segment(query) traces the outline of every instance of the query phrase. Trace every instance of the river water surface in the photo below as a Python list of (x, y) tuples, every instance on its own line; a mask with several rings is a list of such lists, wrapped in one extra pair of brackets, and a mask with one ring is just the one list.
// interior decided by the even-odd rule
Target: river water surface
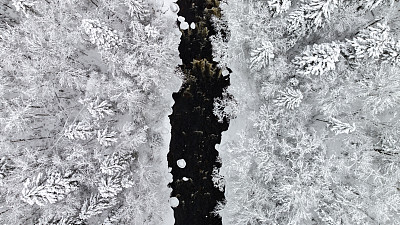
[[(221, 219), (212, 213), (217, 203), (224, 200), (224, 193), (214, 187), (211, 175), (214, 168), (220, 168), (220, 163), (216, 162), (218, 154), (214, 145), (221, 142), (221, 132), (227, 130), (229, 122), (218, 123), (218, 119), (213, 115), (213, 104), (214, 98), (222, 96), (222, 92), (229, 84), (229, 76), (222, 76), (220, 70), (212, 59), (212, 50), (211, 43), (208, 38), (215, 33), (210, 20), (212, 14), (216, 15), (220, 13), (218, 1), (210, 0), (178, 0), (180, 11), (178, 15), (183, 16), (189, 24), (194, 21), (196, 28), (182, 31), (181, 43), (179, 49), (183, 64), (180, 67), (185, 75), (185, 80), (179, 92), (172, 94), (175, 101), (173, 112), (170, 116), (171, 134), (170, 151), (168, 155), (168, 165), (172, 168), (173, 182), (169, 185), (173, 189), (170, 197), (177, 197), (180, 205), (174, 209), (175, 225), (212, 225), (222, 224)], [(187, 164), (185, 168), (178, 167), (176, 162), (180, 159), (184, 159)]]

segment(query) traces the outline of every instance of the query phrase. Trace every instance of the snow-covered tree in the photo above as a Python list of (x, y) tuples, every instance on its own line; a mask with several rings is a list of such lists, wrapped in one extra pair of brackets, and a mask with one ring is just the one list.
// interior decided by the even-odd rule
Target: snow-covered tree
[(333, 43), (314, 44), (312, 47), (308, 46), (306, 48), (301, 54), (301, 55), (294, 58), (293, 63), (297, 69), (298, 73), (307, 77), (310, 77), (310, 75), (321, 75), (328, 71), (334, 70), (336, 68), (335, 63), (339, 61), (340, 53), (340, 47), (338, 43), (332, 42)]
[(29, 178), (25, 181), (23, 190), (22, 191), (21, 199), (25, 202), (31, 205), (36, 204), (42, 206), (48, 204), (52, 204), (58, 201), (63, 199), (72, 191), (76, 189), (76, 181), (69, 178), (63, 176), (58, 172), (53, 172), (47, 175), (43, 173), (39, 173), (36, 178), (33, 179)]
[(117, 31), (113, 30), (105, 25), (106, 24), (102, 23), (97, 19), (84, 19), (81, 26), (83, 30), (89, 37), (90, 42), (93, 44), (97, 45), (98, 48), (102, 50), (110, 50), (115, 49), (121, 46), (123, 42)]
[(217, 33), (209, 38), (212, 43), (212, 48), (213, 60), (217, 62), (218, 62), (218, 66), (221, 68), (226, 68), (227, 66), (228, 54), (228, 45), (227, 43), (229, 38), (229, 34), (227, 29), (227, 22), (222, 19), (212, 15), (211, 19), (214, 28), (216, 32)]
[(303, 99), (303, 95), (299, 89), (295, 89), (291, 87), (287, 87), (285, 91), (278, 91), (281, 95), (276, 99), (274, 100), (275, 104), (279, 106), (288, 108), (289, 109), (293, 109), (299, 107)]
[(223, 177), (220, 173), (220, 169), (216, 167), (215, 166), (212, 172), (212, 179), (214, 186), (220, 190), (222, 192), (224, 192), (225, 186), (224, 175)]
[(308, 0), (302, 2), (300, 8), (293, 11), (289, 15), (287, 20), (288, 24), (287, 28), (288, 32), (294, 34), (298, 36), (303, 36), (309, 34), (309, 31), (315, 31), (320, 28), (323, 27), (326, 22), (330, 19), (331, 15), (335, 9), (339, 6), (341, 0)]
[(274, 57), (274, 48), (271, 42), (269, 41), (262, 41), (261, 43), (261, 47), (256, 48), (251, 51), (250, 54), (251, 55), (250, 62), (250, 68), (252, 68), (256, 70), (261, 70), (262, 68), (266, 68), (271, 62)]
[(391, 6), (394, 4), (395, 0), (363, 0), (361, 1), (364, 7), (369, 10), (372, 10), (379, 6), (386, 4), (389, 4)]
[(8, 132), (19, 132), (23, 131), (27, 129), (27, 125), (33, 120), (30, 119), (32, 112), (32, 108), (27, 104), (20, 98), (15, 98), (10, 101), (2, 101), (1, 105), (3, 109), (1, 112), (3, 117), (0, 117), (0, 123), (2, 126), (3, 131)]
[(268, 5), (269, 9), (279, 15), (287, 11), (290, 7), (292, 3), (291, 0), (269, 0), (268, 3)]
[(14, 166), (12, 165), (12, 161), (3, 156), (0, 160), (0, 186), (4, 184), (3, 181), (4, 178), (9, 175), (12, 170), (13, 170)]
[(128, 7), (128, 12), (130, 16), (140, 18), (140, 19), (144, 17), (142, 16), (148, 13), (148, 10), (146, 6), (147, 6), (143, 0), (124, 0), (124, 4)]
[(73, 140), (78, 139), (83, 140), (87, 140), (91, 137), (93, 136), (93, 125), (86, 121), (82, 121), (69, 125), (67, 129), (65, 130), (64, 135), (65, 136), (69, 139)]
[(79, 217), (82, 220), (86, 220), (92, 217), (101, 213), (105, 210), (110, 208), (116, 204), (118, 199), (114, 198), (105, 198), (103, 197), (99, 194), (92, 194), (89, 199), (86, 199), (82, 206), (80, 210)]
[(305, 12), (301, 9), (297, 9), (290, 13), (287, 17), (287, 24), (286, 28), (290, 34), (292, 34), (296, 36), (303, 36), (307, 31), (309, 24), (308, 26), (307, 21), (305, 17)]
[(232, 95), (231, 95), (225, 90), (222, 94), (222, 98), (215, 98), (214, 100), (213, 107), (214, 105), (213, 112), (218, 118), (218, 122), (222, 123), (224, 119), (231, 120), (229, 119), (234, 119), (236, 115), (238, 112), (238, 105)]
[(98, 184), (98, 189), (102, 197), (107, 198), (116, 196), (118, 194), (125, 188), (131, 187), (133, 185), (132, 180), (132, 171), (130, 170), (130, 166), (135, 159), (131, 152), (127, 153), (115, 152), (109, 156), (101, 162), (100, 168), (102, 175), (99, 183)]
[(317, 29), (323, 26), (326, 21), (330, 19), (331, 15), (336, 8), (337, 8), (340, 3), (340, 0), (311, 0), (304, 2), (306, 3), (302, 6), (305, 13), (305, 18), (309, 20), (311, 24), (311, 26), (315, 29)]
[(103, 119), (106, 115), (113, 116), (111, 115), (115, 115), (115, 113), (112, 108), (112, 104), (109, 101), (105, 100), (101, 101), (99, 97), (98, 97), (94, 100), (88, 99), (80, 100), (80, 103), (83, 104), (87, 105), (87, 109), (91, 115), (91, 116), (97, 120)]
[(28, 12), (30, 8), (34, 6), (35, 2), (34, 0), (12, 0), (12, 4), (15, 8), (17, 12), (22, 11), (22, 12), (25, 16), (29, 17), (29, 16)]
[(355, 87), (358, 95), (363, 98), (363, 111), (368, 114), (372, 114), (373, 115), (383, 113), (398, 106), (400, 99), (400, 87), (399, 74), (400, 70), (397, 66), (385, 65), (380, 66), (372, 66), (372, 71), (368, 72), (364, 72), (363, 76), (364, 78), (359, 81)]
[(117, 176), (128, 170), (130, 164), (135, 158), (131, 155), (124, 155), (118, 152), (114, 152), (114, 153), (101, 162), (100, 169), (102, 173), (112, 176)]
[(384, 61), (390, 62), (394, 64), (398, 64), (400, 61), (400, 40), (394, 41), (396, 40), (391, 40), (388, 44), (387, 48), (384, 50), (386, 50), (383, 55), (382, 57)]
[(349, 58), (362, 59), (370, 59), (379, 60), (379, 59), (395, 63), (400, 61), (400, 41), (395, 41), (390, 33), (390, 27), (385, 24), (378, 23), (375, 28), (374, 25), (360, 31), (355, 38), (351, 40), (346, 41), (351, 45), (352, 49), (352, 53)]
[(100, 195), (104, 198), (109, 198), (114, 197), (120, 193), (123, 189), (123, 188), (121, 184), (121, 179), (123, 179), (119, 176), (113, 176), (105, 175), (103, 176), (102, 176), (100, 181), (98, 184), (98, 188)]
[(116, 137), (117, 133), (118, 132), (114, 131), (108, 132), (108, 128), (106, 128), (102, 130), (98, 130), (97, 135), (97, 141), (98, 141), (100, 145), (107, 147), (111, 146), (112, 144), (117, 142), (118, 138)]
[(71, 216), (61, 216), (61, 218), (53, 215), (51, 218), (45, 217), (46, 218), (41, 217), (36, 225), (70, 225), (75, 224), (77, 225), (82, 224), (80, 220)]
[(348, 123), (346, 123), (334, 118), (330, 118), (330, 121), (331, 131), (334, 131), (336, 135), (341, 134), (348, 134), (355, 131), (356, 129), (356, 127), (354, 123), (352, 125)]
[(389, 41), (389, 34), (390, 28), (386, 25), (378, 23), (376, 27), (368, 27), (367, 29), (361, 30), (357, 36), (352, 40), (347, 41), (351, 44), (355, 51), (355, 58), (364, 58), (369, 57), (377, 59), (383, 54), (385, 47)]

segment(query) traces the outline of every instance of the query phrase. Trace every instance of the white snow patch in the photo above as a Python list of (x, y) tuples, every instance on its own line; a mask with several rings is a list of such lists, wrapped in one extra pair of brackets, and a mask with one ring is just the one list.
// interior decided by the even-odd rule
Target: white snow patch
[(183, 181), (187, 181), (190, 180), (186, 177), (183, 177), (182, 179)]
[[(166, 206), (170, 205), (172, 207), (171, 202), (179, 205), (179, 200), (177, 199), (171, 201), (170, 197), (172, 189), (171, 188), (167, 188), (169, 183), (173, 181), (171, 172), (172, 168), (168, 167), (167, 155), (169, 151), (169, 146), (171, 138), (171, 125), (168, 117), (172, 112), (172, 108), (174, 101), (172, 97), (172, 93), (178, 91), (183, 83), (179, 78), (175, 77), (169, 81), (168, 87), (162, 90), (162, 96), (164, 96), (167, 106), (162, 121), (160, 121), (159, 131), (162, 135), (163, 145), (163, 151), (159, 153), (161, 158), (166, 160), (161, 160), (161, 167), (165, 170), (159, 171), (164, 175), (163, 185), (165, 185), (165, 191), (164, 195)], [(178, 17), (177, 13), (179, 10), (179, 6), (175, 3), (178, 0), (152, 0), (152, 1), (156, 8), (160, 8), (163, 13), (159, 16), (166, 18), (167, 27), (169, 26), (172, 32), (177, 37), (175, 38), (180, 39), (181, 33), (176, 24), (176, 21)], [(166, 207), (168, 208), (163, 216), (163, 221), (160, 225), (175, 225), (174, 210), (170, 207)], [(181, 60), (177, 54), (179, 60), (177, 64), (181, 64)]]
[(195, 29), (196, 26), (194, 22), (193, 21), (190, 25), (191, 30), (192, 29)]

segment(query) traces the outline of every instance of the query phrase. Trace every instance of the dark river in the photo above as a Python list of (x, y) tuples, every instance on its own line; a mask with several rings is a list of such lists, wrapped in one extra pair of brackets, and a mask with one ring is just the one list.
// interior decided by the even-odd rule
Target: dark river
[[(193, 22), (197, 25), (195, 29), (184, 30), (179, 48), (181, 58), (183, 63), (180, 67), (185, 75), (185, 80), (179, 92), (172, 94), (175, 101), (173, 112), (170, 116), (171, 134), (170, 151), (168, 155), (168, 165), (172, 168), (173, 182), (169, 185), (173, 190), (171, 196), (179, 198), (179, 206), (174, 209), (175, 225), (212, 225), (222, 224), (221, 219), (212, 213), (218, 201), (224, 201), (224, 193), (214, 187), (211, 175), (214, 167), (221, 167), (216, 161), (218, 154), (214, 145), (221, 142), (221, 132), (227, 130), (229, 122), (219, 123), (213, 112), (213, 104), (214, 98), (222, 96), (222, 92), (229, 84), (229, 76), (222, 76), (216, 62), (212, 61), (212, 49), (209, 37), (215, 33), (210, 20), (212, 14), (219, 14), (218, 1), (210, 0), (178, 0), (180, 10), (179, 15), (184, 17), (188, 23)], [(179, 168), (176, 161), (180, 159), (184, 159), (187, 164), (185, 168)], [(189, 181), (184, 181), (182, 177), (187, 177)]]

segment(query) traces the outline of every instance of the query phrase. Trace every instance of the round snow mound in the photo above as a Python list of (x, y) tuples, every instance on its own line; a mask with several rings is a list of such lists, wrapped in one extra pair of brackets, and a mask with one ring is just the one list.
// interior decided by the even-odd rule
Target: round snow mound
[(179, 204), (179, 200), (175, 197), (171, 197), (169, 200), (170, 206), (174, 208), (178, 206)]
[(183, 22), (180, 24), (180, 28), (183, 30), (187, 30), (189, 28), (189, 24), (187, 22)]
[(183, 168), (185, 168), (186, 164), (185, 160), (184, 159), (180, 159), (176, 161), (178, 162), (177, 163), (178, 167)]
[(179, 7), (176, 3), (171, 3), (170, 8), (170, 10), (174, 13), (175, 13), (179, 12), (180, 8)]
[(177, 18), (179, 22), (184, 22), (185, 20), (185, 18), (181, 16), (177, 16), (179, 17)]
[(182, 179), (183, 181), (187, 181), (190, 180), (186, 177), (183, 177)]

